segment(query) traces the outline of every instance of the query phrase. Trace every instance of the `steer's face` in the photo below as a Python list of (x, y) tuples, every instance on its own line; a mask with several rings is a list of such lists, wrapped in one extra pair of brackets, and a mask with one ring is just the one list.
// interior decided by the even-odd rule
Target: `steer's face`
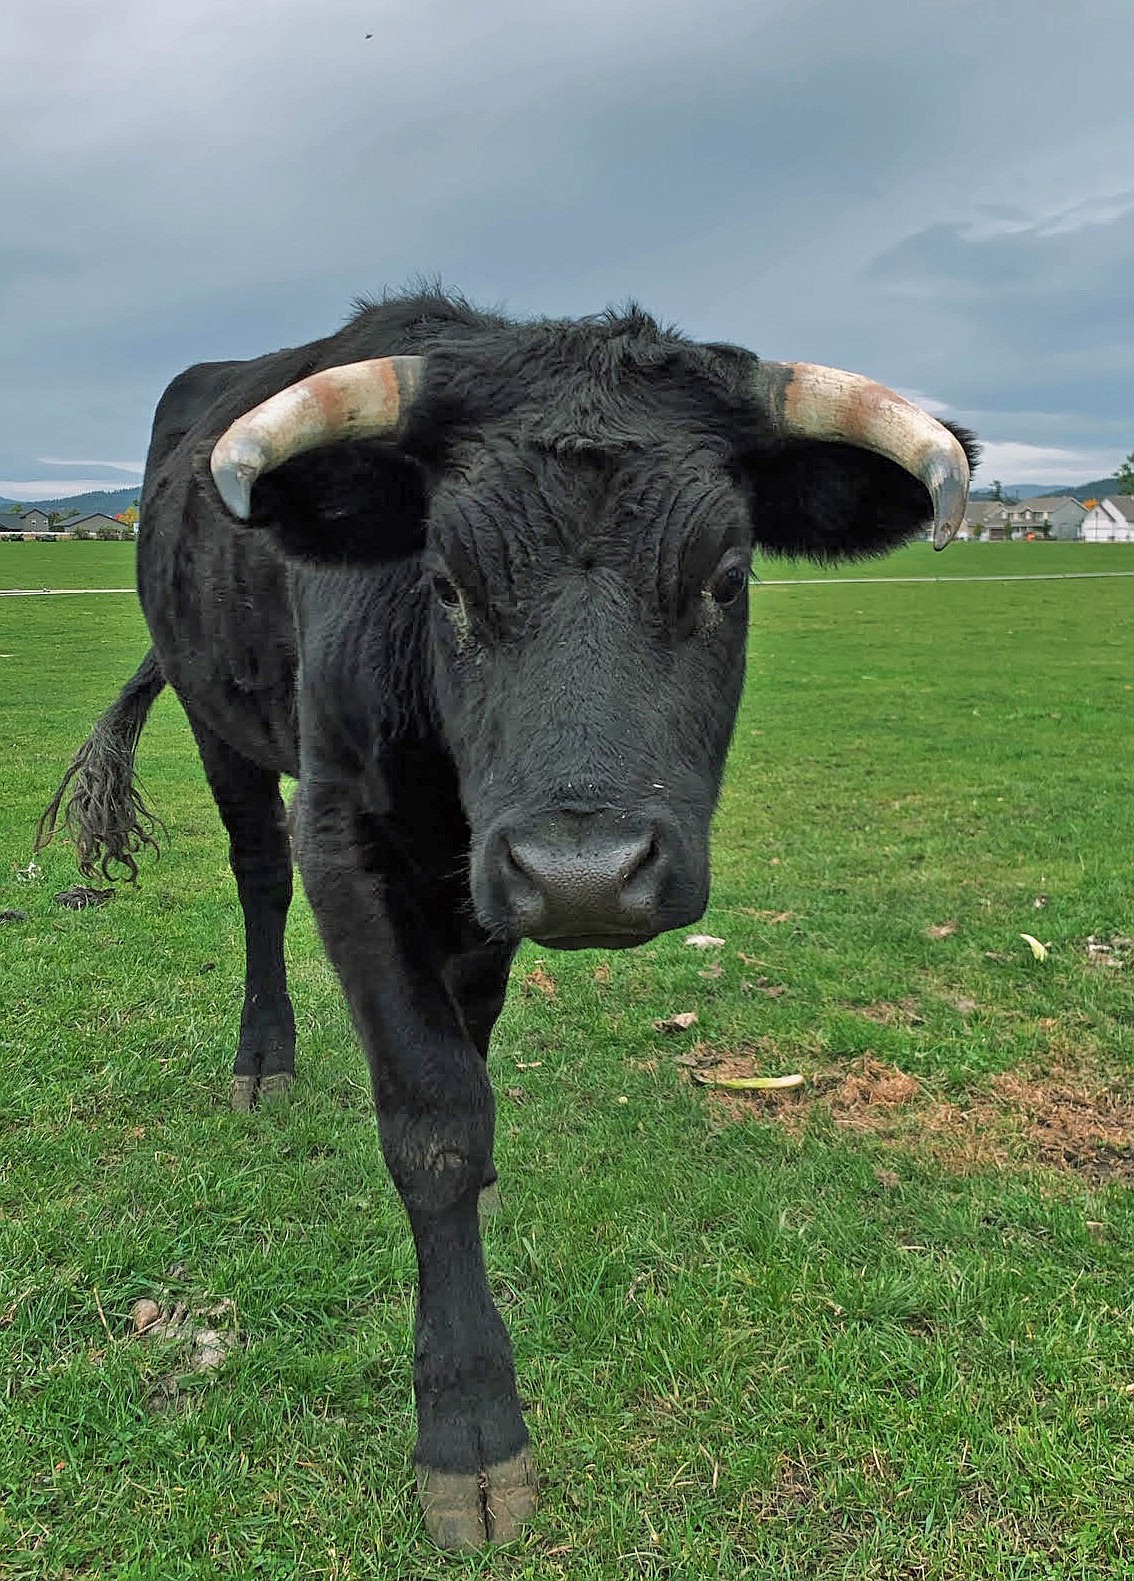
[(424, 572), (431, 585), (434, 676), (444, 730), (458, 766), (465, 808), (472, 828), (471, 887), (478, 918), (493, 932), (561, 948), (630, 946), (698, 918), (707, 901), (709, 826), (743, 680), (751, 533), (747, 504), (719, 454), (704, 444), (619, 454), (553, 451), (501, 441), (454, 458), (432, 502)]

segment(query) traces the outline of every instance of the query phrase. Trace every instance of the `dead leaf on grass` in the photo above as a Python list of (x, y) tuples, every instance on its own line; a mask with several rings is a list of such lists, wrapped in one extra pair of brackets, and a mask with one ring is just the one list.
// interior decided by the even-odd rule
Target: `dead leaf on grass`
[(895, 1170), (879, 1167), (874, 1170), (875, 1179), (882, 1185), (888, 1189), (896, 1189), (900, 1184), (900, 1178)]
[(673, 1014), (668, 1017), (656, 1019), (651, 1023), (655, 1031), (666, 1032), (686, 1031), (698, 1022), (698, 1014), (694, 1011), (687, 1011)]
[(592, 975), (592, 979), (598, 986), (610, 984), (612, 975), (610, 966), (606, 961), (596, 966)]
[(1034, 936), (1028, 933), (1021, 933), (1020, 937), (1028, 944), (1034, 958), (1038, 961), (1044, 961), (1048, 959), (1051, 945), (1042, 943)]
[(699, 1083), (732, 1091), (782, 1091), (795, 1089), (803, 1086), (805, 1080), (800, 1072), (779, 1076), (733, 1076), (719, 1073), (714, 1070), (697, 1068), (692, 1071), (692, 1079)]
[(738, 908), (742, 914), (772, 925), (780, 925), (794, 918), (797, 914), (790, 910), (775, 911), (742, 907)]
[(929, 925), (925, 930), (928, 937), (934, 940), (939, 940), (949, 937), (957, 931), (958, 923), (954, 920), (949, 920), (942, 923)]
[(707, 934), (695, 934), (685, 937), (685, 946), (700, 950), (705, 950), (724, 947), (727, 941), (723, 938)]
[(707, 968), (698, 972), (699, 977), (709, 980), (719, 979), (723, 974), (723, 967), (719, 961), (714, 963)]

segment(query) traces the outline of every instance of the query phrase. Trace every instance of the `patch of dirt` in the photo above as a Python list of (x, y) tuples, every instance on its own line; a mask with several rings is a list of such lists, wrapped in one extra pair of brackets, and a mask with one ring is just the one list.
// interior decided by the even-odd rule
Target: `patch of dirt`
[[(1074, 1061), (1057, 1059), (1043, 1069), (1023, 1067), (994, 1076), (987, 1086), (956, 1102), (937, 1099), (918, 1080), (868, 1052), (849, 1066), (817, 1072), (804, 1087), (792, 1091), (740, 1093), (707, 1088), (705, 1100), (718, 1120), (729, 1123), (755, 1118), (776, 1123), (798, 1136), (813, 1116), (825, 1115), (838, 1127), (928, 1155), (944, 1167), (961, 1173), (991, 1168), (1024, 1169), (1037, 1166), (1074, 1173), (1094, 1184), (1116, 1181), (1134, 1182), (1134, 1088), (1106, 1078)], [(758, 1049), (717, 1053), (701, 1044), (683, 1064), (737, 1077), (773, 1073), (784, 1061)]]
[(869, 1005), (853, 1007), (855, 1014), (862, 1016), (880, 1025), (912, 1027), (923, 1024), (925, 1018), (921, 1015), (919, 1002), (911, 996), (894, 1003), (886, 1002), (875, 1002)]

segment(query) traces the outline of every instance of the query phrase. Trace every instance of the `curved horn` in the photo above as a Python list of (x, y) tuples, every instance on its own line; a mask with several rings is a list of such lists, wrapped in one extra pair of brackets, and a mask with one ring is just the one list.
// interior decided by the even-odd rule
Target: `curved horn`
[(317, 373), (277, 393), (235, 421), (218, 440), (209, 459), (212, 476), (223, 502), (234, 517), (245, 522), (250, 517), (252, 488), (257, 479), (295, 455), (344, 439), (393, 438), (402, 427), (421, 381), (425, 358), (415, 356), (394, 356), (338, 366)]
[(776, 434), (853, 444), (889, 458), (923, 483), (932, 498), (934, 517), (934, 548), (941, 550), (952, 540), (964, 517), (969, 483), (969, 461), (958, 439), (933, 417), (891, 390), (863, 376), (820, 365), (758, 361), (752, 376), (751, 392), (770, 415)]

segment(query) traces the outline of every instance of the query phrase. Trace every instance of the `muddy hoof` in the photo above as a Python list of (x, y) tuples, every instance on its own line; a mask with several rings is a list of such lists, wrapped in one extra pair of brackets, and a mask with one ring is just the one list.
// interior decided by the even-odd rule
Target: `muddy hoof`
[(498, 1183), (494, 1181), (480, 1191), (478, 1202), (478, 1215), (481, 1221), (491, 1218), (498, 1214), (501, 1208), (501, 1198)]
[(233, 1078), (231, 1094), (231, 1109), (238, 1112), (246, 1112), (251, 1111), (255, 1104), (259, 1078), (253, 1075), (237, 1075)]
[(419, 1497), (429, 1535), (439, 1547), (447, 1549), (470, 1549), (513, 1542), (522, 1536), (523, 1525), (533, 1515), (536, 1505), (536, 1485), (531, 1450), (525, 1448), (516, 1457), (476, 1473), (441, 1472), (417, 1466)]
[(293, 1073), (284, 1071), (271, 1074), (260, 1078), (259, 1085), (259, 1096), (261, 1103), (269, 1104), (284, 1098), (292, 1088), (294, 1081)]

